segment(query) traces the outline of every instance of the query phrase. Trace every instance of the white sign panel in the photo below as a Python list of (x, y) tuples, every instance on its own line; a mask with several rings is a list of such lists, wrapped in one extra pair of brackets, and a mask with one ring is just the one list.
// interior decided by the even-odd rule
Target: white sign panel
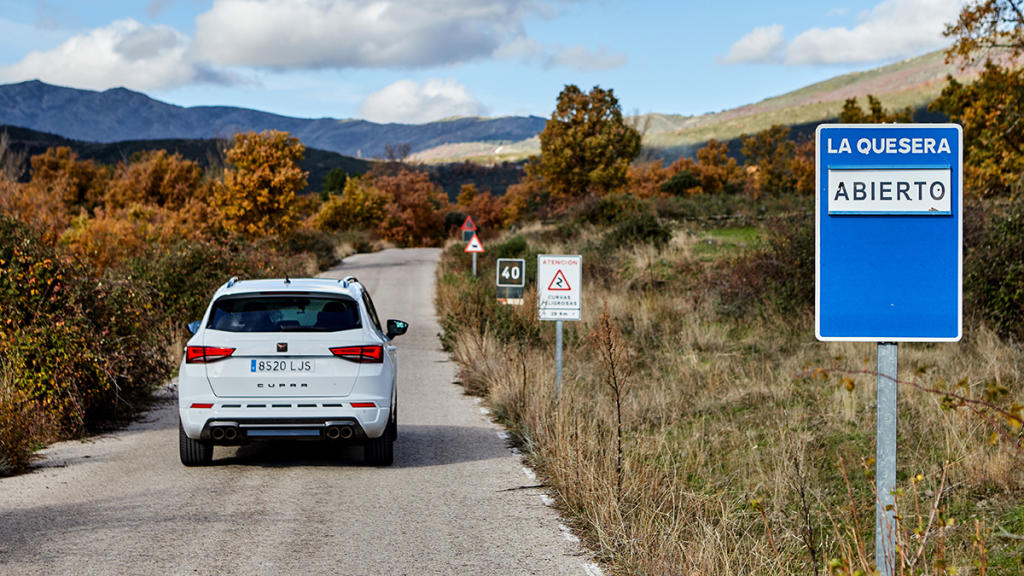
[(580, 320), (581, 304), (581, 255), (539, 255), (538, 260), (538, 301), (539, 319), (543, 321)]
[(828, 214), (860, 214), (939, 215), (950, 215), (952, 208), (951, 170), (947, 168), (931, 169), (828, 169)]

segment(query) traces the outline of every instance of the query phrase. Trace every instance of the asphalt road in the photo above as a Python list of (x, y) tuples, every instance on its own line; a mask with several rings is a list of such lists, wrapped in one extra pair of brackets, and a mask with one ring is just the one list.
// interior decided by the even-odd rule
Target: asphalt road
[(360, 447), (339, 454), (316, 444), (272, 444), (216, 449), (213, 467), (185, 469), (178, 460), (176, 407), (172, 389), (150, 413), (127, 429), (83, 442), (64, 442), (44, 450), (34, 472), (0, 480), (0, 575), (177, 574), (505, 575), (592, 574), (600, 573), (544, 501), (544, 494), (503, 440), (501, 428), (490, 422), (477, 403), (454, 384), (455, 367), (440, 349), (433, 306), (434, 270), (440, 251), (419, 248), (353, 256), (326, 274), (334, 278), (354, 274), (370, 289), (381, 317), (404, 319), (412, 324), (408, 333), (396, 340), (399, 350), (399, 433), (393, 468), (363, 467)]

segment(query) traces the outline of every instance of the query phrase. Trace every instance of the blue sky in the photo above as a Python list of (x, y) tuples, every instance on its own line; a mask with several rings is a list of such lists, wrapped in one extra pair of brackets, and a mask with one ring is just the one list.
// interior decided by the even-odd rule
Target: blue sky
[(138, 1), (0, 0), (0, 83), (38, 78), (49, 83), (98, 90), (124, 86), (177, 105), (237, 105), (299, 117), (363, 118), (383, 122), (423, 122), (456, 115), (549, 115), (564, 84), (614, 88), (625, 113), (701, 114), (751, 103), (833, 76), (911, 57), (945, 46), (941, 27), (954, 19), (965, 0), (832, 0), (789, 2), (725, 2), (710, 0), (613, 2), (609, 0), (162, 0)]

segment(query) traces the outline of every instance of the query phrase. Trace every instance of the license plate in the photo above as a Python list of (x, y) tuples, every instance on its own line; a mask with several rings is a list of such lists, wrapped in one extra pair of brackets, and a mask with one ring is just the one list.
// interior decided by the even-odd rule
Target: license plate
[(314, 372), (315, 364), (314, 360), (286, 359), (264, 360), (252, 359), (251, 364), (250, 373), (268, 374), (281, 373), (310, 373)]

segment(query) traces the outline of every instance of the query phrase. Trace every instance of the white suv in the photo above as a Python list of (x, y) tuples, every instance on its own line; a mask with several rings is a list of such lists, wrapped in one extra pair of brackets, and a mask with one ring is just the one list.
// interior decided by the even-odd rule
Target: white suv
[(393, 443), (397, 436), (397, 361), (392, 339), (406, 332), (407, 323), (391, 319), (382, 327), (368, 292), (354, 277), (342, 280), (310, 279), (239, 280), (233, 278), (217, 290), (202, 320), (188, 325), (193, 337), (188, 341), (178, 379), (180, 461), (188, 467), (210, 464), (214, 445), (235, 445), (261, 439), (313, 439), (364, 444), (366, 461), (374, 465), (391, 465), (393, 458)]

